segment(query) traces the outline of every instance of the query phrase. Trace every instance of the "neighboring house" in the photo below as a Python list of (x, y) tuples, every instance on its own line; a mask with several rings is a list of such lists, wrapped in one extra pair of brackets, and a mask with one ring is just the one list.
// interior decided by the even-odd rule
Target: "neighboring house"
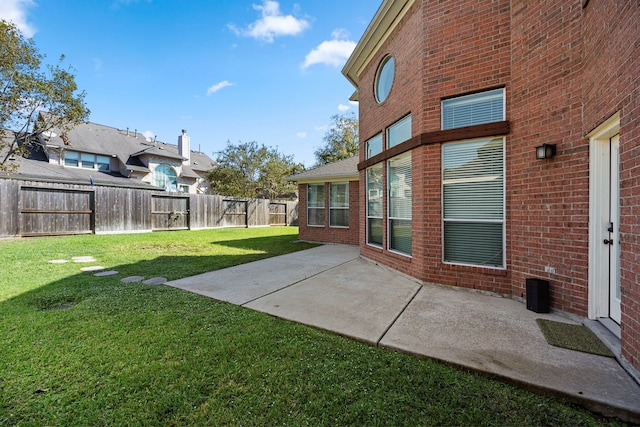
[(289, 177), (286, 180), (298, 182), (299, 204), (299, 239), (308, 241), (323, 242), (357, 245), (359, 241), (359, 208), (358, 157), (354, 156), (337, 162), (317, 167)]
[(190, 139), (183, 130), (176, 145), (155, 141), (149, 142), (143, 135), (127, 130), (122, 130), (93, 123), (83, 123), (73, 128), (68, 134), (65, 142), (57, 129), (40, 134), (38, 140), (31, 143), (28, 147), (28, 153), (25, 157), (14, 160), (19, 166), (18, 170), (11, 174), (14, 178), (43, 180), (54, 182), (76, 182), (129, 187), (155, 188), (163, 191), (196, 194), (204, 194), (208, 188), (206, 174), (214, 165), (213, 160), (203, 153), (190, 150)]
[[(477, 289), (520, 299), (526, 297), (526, 278), (549, 280), (551, 308), (600, 321), (620, 338), (622, 362), (640, 370), (640, 159), (640, 11), (638, 1), (570, 0), (531, 1), (517, 0), (470, 1), (384, 0), (342, 71), (357, 90), (352, 99), (360, 101), (359, 190), (349, 194), (359, 194), (359, 245), (362, 256), (426, 282)], [(296, 178), (301, 185), (301, 239), (333, 240), (329, 221), (331, 174)], [(357, 221), (350, 213), (350, 228)]]

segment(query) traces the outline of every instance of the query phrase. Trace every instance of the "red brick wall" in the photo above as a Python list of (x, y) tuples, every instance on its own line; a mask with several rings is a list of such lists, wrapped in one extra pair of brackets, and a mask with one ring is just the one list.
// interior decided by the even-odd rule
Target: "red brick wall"
[[(384, 129), (406, 113), (411, 112), (413, 136), (441, 129), (440, 103), (442, 98), (507, 85), (509, 81), (509, 1), (471, 2), (464, 0), (437, 2), (423, 0), (417, 1), (390, 38), (385, 43), (360, 77), (359, 93), (360, 101), (360, 128), (362, 142)], [(412, 258), (366, 245), (366, 223), (360, 224), (361, 255), (425, 281), (493, 291), (505, 294), (511, 294), (507, 271), (442, 264), (441, 173), (440, 166), (441, 146), (437, 144), (412, 150), (413, 208), (412, 212), (413, 236)], [(388, 53), (394, 55), (396, 66), (394, 82), (388, 99), (380, 105), (375, 102), (373, 90), (377, 66)], [(362, 198), (361, 215), (365, 219), (364, 172), (361, 173)], [(387, 247), (387, 229), (385, 220), (384, 247)]]
[[(507, 176), (509, 216), (509, 262), (513, 275), (513, 294), (524, 297), (526, 277), (540, 277), (550, 281), (551, 303), (554, 308), (583, 316), (587, 316), (588, 276), (589, 170), (588, 141), (581, 132), (581, 92), (577, 78), (581, 69), (582, 38), (580, 20), (582, 12), (581, 1), (554, 0), (545, 2), (512, 1), (512, 69), (511, 90), (508, 95), (512, 134), (508, 141)], [(557, 156), (550, 160), (535, 160), (535, 147), (544, 143), (557, 144)], [(555, 275), (544, 271), (547, 266), (555, 269)]]
[[(498, 270), (442, 264), (441, 189), (441, 144), (422, 146), (413, 150), (413, 257), (406, 257), (366, 245), (365, 171), (360, 174), (360, 243), (362, 255), (424, 281), (492, 291), (524, 299), (526, 278), (538, 277), (550, 280), (552, 308), (583, 316), (588, 316), (589, 257), (589, 142), (585, 135), (615, 113), (620, 111), (621, 181), (622, 351), (624, 357), (640, 370), (640, 159), (640, 9), (636, 1), (591, 0), (584, 9), (581, 0), (548, 0), (540, 3), (527, 0), (446, 0), (440, 1), (418, 0), (359, 77), (361, 161), (366, 140), (410, 112), (412, 116), (413, 136), (441, 129), (441, 98), (498, 87), (506, 88), (506, 115), (512, 127), (506, 138), (506, 228), (507, 270)], [(380, 105), (374, 101), (373, 88), (377, 67), (388, 53), (396, 59), (395, 79), (388, 99)], [(535, 148), (544, 143), (557, 144), (557, 157), (543, 161), (535, 159)], [(388, 244), (385, 220), (384, 247)], [(555, 273), (546, 272), (545, 266), (555, 269)]]
[(307, 184), (299, 184), (299, 239), (307, 241), (329, 243), (358, 245), (359, 227), (359, 185), (358, 181), (349, 181), (349, 228), (329, 227), (329, 182), (324, 182), (325, 196), (325, 222), (324, 226), (307, 226)]
[(623, 357), (640, 370), (640, 159), (640, 42), (640, 5), (633, 0), (615, 2), (600, 0), (591, 0), (582, 13), (581, 21), (582, 25), (584, 60), (581, 85), (584, 108), (583, 134), (588, 133), (616, 112), (620, 112), (620, 223), (622, 315), (621, 341)]

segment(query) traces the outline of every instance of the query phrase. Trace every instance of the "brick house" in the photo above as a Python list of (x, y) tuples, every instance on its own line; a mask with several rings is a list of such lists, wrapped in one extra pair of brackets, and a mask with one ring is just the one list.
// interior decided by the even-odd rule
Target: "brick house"
[[(357, 89), (352, 98), (360, 102), (359, 211), (359, 245), (362, 256), (407, 274), (423, 282), (471, 288), (524, 300), (528, 277), (549, 280), (551, 308), (578, 316), (599, 320), (620, 338), (623, 363), (640, 371), (640, 107), (640, 4), (631, 0), (551, 0), (543, 3), (520, 0), (384, 0), (342, 72)], [(301, 206), (309, 195), (301, 193)]]
[(337, 162), (317, 167), (289, 177), (286, 180), (298, 182), (299, 202), (298, 216), (299, 220), (299, 239), (308, 241), (357, 245), (359, 241), (359, 196), (358, 157), (354, 156)]

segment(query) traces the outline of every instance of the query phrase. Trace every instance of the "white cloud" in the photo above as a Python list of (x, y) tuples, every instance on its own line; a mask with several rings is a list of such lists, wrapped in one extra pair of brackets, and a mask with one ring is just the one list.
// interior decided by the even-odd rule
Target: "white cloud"
[(142, 134), (147, 140), (148, 141), (153, 141), (156, 136), (155, 133), (149, 130), (147, 130)]
[(310, 52), (306, 56), (302, 68), (305, 69), (315, 64), (323, 64), (338, 67), (344, 64), (355, 48), (356, 42), (346, 39), (349, 35), (345, 30), (337, 29), (332, 32), (332, 40), (324, 41)]
[(234, 84), (226, 80), (218, 83), (208, 88), (207, 92), (207, 96), (217, 92), (222, 89), (226, 87), (233, 86)]
[(320, 126), (316, 126), (314, 129), (317, 131), (324, 131), (328, 129), (328, 125), (322, 125)]
[(342, 112), (344, 112), (348, 111), (351, 107), (347, 105), (341, 104), (338, 105), (338, 110)]
[(27, 22), (27, 18), (26, 16), (28, 8), (36, 6), (35, 0), (2, 0), (0, 3), (0, 19), (13, 22), (16, 26), (26, 37), (31, 38), (36, 33), (36, 28), (31, 24)]
[(298, 132), (296, 135), (298, 138), (303, 139), (307, 137), (307, 133), (305, 132)]
[(227, 26), (236, 34), (257, 39), (271, 44), (277, 36), (291, 36), (299, 34), (311, 26), (306, 19), (299, 19), (291, 15), (283, 15), (280, 10), (280, 6), (277, 1), (269, 0), (264, 0), (262, 5), (253, 5), (254, 9), (260, 11), (262, 16), (256, 21), (250, 24), (244, 29), (240, 29), (231, 23)]

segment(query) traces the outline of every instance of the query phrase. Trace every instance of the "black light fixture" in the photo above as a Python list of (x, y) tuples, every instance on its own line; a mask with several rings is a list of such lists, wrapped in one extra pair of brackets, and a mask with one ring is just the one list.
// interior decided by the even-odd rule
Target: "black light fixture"
[(555, 156), (556, 152), (556, 144), (546, 144), (536, 147), (536, 158), (540, 160), (543, 159), (549, 159)]

